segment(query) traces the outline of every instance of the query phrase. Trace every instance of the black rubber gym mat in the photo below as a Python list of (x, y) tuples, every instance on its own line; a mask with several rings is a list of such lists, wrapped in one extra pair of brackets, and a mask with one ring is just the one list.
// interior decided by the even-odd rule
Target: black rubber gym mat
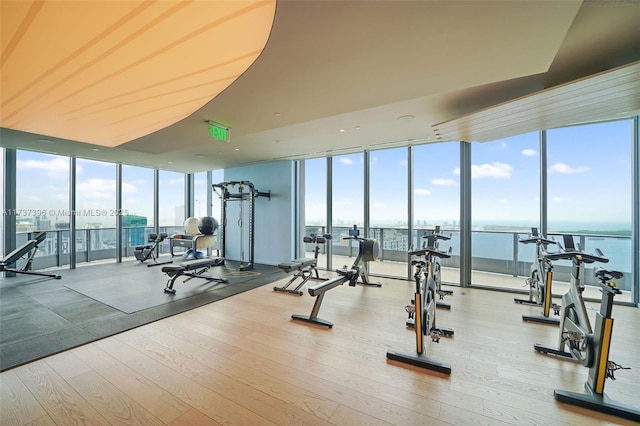
[(238, 262), (229, 262), (224, 266), (211, 268), (206, 274), (228, 279), (228, 283), (221, 284), (197, 278), (184, 282), (181, 276), (175, 283), (176, 295), (163, 292), (168, 278), (161, 270), (161, 266), (148, 268), (145, 264), (128, 260), (119, 264), (113, 263), (84, 266), (73, 270), (61, 269), (62, 280), (24, 275), (0, 279), (0, 372), (19, 365), (173, 315), (273, 282), (286, 276), (278, 267), (256, 264), (251, 271), (238, 271)]

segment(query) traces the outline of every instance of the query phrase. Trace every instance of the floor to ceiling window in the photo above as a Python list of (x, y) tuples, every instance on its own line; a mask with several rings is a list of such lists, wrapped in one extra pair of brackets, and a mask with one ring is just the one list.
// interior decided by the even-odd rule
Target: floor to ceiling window
[[(310, 236), (311, 234), (320, 235), (327, 233), (328, 224), (327, 219), (327, 158), (317, 158), (313, 159), (305, 160), (304, 164), (305, 182), (304, 194), (305, 230), (305, 236)], [(327, 268), (327, 260), (326, 255), (328, 243), (319, 245), (319, 258), (318, 265), (323, 268)], [(315, 244), (304, 244), (305, 253), (305, 257), (314, 257)]]
[[(550, 234), (571, 234), (584, 251), (593, 252), (599, 247), (609, 260), (608, 264), (592, 264), (585, 267), (583, 281), (588, 285), (596, 283), (593, 273), (593, 267), (603, 266), (623, 272), (625, 277), (616, 281), (623, 294), (615, 299), (621, 301), (630, 301), (633, 280), (631, 231), (632, 225), (632, 162), (633, 120), (625, 120), (577, 126), (551, 130), (547, 131), (548, 171), (548, 228)], [(599, 293), (585, 293), (585, 297), (592, 295), (599, 298)]]
[(33, 269), (38, 269), (69, 264), (70, 242), (69, 224), (70, 215), (76, 213), (69, 210), (69, 185), (70, 165), (68, 157), (28, 151), (17, 150), (16, 157), (16, 242), (18, 246), (25, 243), (34, 231), (47, 231), (46, 240), (41, 243), (35, 257)]
[(369, 266), (370, 273), (406, 278), (407, 272), (407, 252), (411, 243), (408, 234), (408, 148), (400, 148), (372, 151), (369, 156), (369, 210), (370, 228), (368, 237), (378, 241), (379, 249), (378, 261), (371, 262)]
[(133, 256), (133, 249), (137, 246), (147, 244), (148, 235), (153, 232), (154, 223), (154, 169), (132, 166), (122, 165), (122, 209), (125, 214), (122, 221), (123, 243), (123, 256)]
[(170, 234), (183, 232), (183, 227), (185, 220), (185, 201), (184, 174), (180, 173), (160, 170), (159, 173), (159, 226), (166, 232)]
[(455, 142), (426, 144), (414, 147), (414, 164), (413, 168), (414, 186), (413, 190), (414, 208), (414, 232), (411, 245), (416, 248), (422, 247), (424, 240), (423, 235), (439, 226), (442, 233), (450, 236), (450, 240), (440, 240), (439, 245), (440, 250), (451, 253), (451, 258), (440, 260), (443, 267), (443, 282), (450, 283), (459, 283), (459, 261), (460, 245), (459, 222), (460, 214), (459, 143)]
[(4, 212), (3, 219), (0, 223), (0, 253), (5, 253), (4, 244), (5, 239), (4, 229), (5, 229), (4, 220), (7, 215), (4, 202), (5, 200), (5, 193), (6, 189), (5, 182), (5, 152), (3, 147), (0, 147), (0, 181), (2, 184), (2, 192), (0, 192), (1, 199), (0, 203), (3, 211)]
[(116, 211), (116, 164), (83, 159), (76, 159), (76, 207), (77, 213), (75, 218), (76, 230), (76, 262), (83, 262), (106, 259), (115, 259), (116, 251), (116, 216), (123, 213)]
[(525, 274), (520, 269), (519, 256), (528, 262), (532, 261), (535, 254), (532, 246), (520, 247), (519, 238), (526, 235), (533, 227), (538, 227), (540, 211), (540, 175), (539, 132), (534, 132), (485, 143), (473, 143), (472, 148), (472, 164), (471, 168), (472, 186), (471, 216), (472, 220), (472, 284), (499, 287), (508, 287), (512, 281), (501, 279), (496, 273), (514, 277)]
[(350, 267), (358, 254), (359, 246), (357, 241), (346, 239), (349, 235), (349, 231), (356, 227), (361, 237), (365, 237), (363, 228), (364, 224), (364, 153), (357, 153), (332, 157), (332, 245), (333, 249), (332, 258), (333, 269), (340, 268), (346, 265)]

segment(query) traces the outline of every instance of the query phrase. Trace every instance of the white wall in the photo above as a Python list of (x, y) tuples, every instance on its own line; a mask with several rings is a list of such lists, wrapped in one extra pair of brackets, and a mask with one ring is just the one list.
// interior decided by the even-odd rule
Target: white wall
[[(293, 250), (292, 243), (294, 216), (293, 218), (294, 176), (295, 165), (293, 161), (278, 162), (226, 169), (224, 175), (224, 182), (239, 181), (248, 181), (254, 184), (255, 189), (261, 192), (271, 191), (271, 198), (261, 197), (255, 198), (254, 214), (254, 263), (272, 265), (291, 260)], [(238, 223), (240, 201), (227, 201), (227, 217), (225, 258), (232, 260), (241, 260), (241, 242), (240, 235), (241, 229)], [(249, 244), (248, 240), (249, 220), (249, 201), (244, 201), (243, 206), (242, 237), (244, 256), (244, 262), (249, 262)], [(232, 193), (239, 193), (238, 187), (228, 189)]]

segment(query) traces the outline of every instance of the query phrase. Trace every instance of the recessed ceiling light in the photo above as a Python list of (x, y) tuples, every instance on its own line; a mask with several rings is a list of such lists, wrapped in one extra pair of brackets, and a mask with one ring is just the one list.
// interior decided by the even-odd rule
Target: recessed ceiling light
[(167, 164), (172, 164), (172, 161), (168, 161)]
[(274, 116), (281, 116), (281, 113), (277, 112), (276, 113), (275, 111)]
[(205, 155), (199, 154), (195, 155), (196, 158), (205, 158)]
[(235, 148), (235, 151), (239, 151), (239, 148)]
[(284, 141), (281, 140), (276, 140), (275, 143), (280, 144)]
[(340, 129), (339, 132), (345, 132), (345, 129)]
[(36, 139), (37, 142), (49, 144), (53, 144), (55, 142), (47, 139)]
[(405, 115), (398, 117), (397, 120), (402, 122), (407, 123), (412, 122), (416, 117), (413, 115)]
[(92, 151), (97, 152), (99, 152), (99, 149), (97, 148), (93, 148)]
[(356, 131), (357, 130), (360, 130), (361, 127), (359, 126), (355, 126)]

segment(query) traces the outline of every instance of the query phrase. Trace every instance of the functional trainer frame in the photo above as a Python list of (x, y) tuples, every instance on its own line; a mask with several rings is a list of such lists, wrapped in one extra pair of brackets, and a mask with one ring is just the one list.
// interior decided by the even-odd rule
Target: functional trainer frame
[[(229, 181), (212, 185), (213, 191), (218, 194), (221, 200), (221, 225), (219, 228), (220, 250), (220, 256), (225, 259), (226, 251), (227, 217), (227, 202), (232, 201), (240, 201), (240, 213), (243, 214), (243, 202), (248, 200), (249, 206), (249, 229), (248, 233), (249, 253), (249, 259), (248, 263), (244, 263), (244, 236), (242, 231), (243, 225), (241, 217), (239, 224), (241, 228), (240, 243), (240, 263), (239, 270), (249, 270), (254, 268), (254, 228), (255, 214), (254, 210), (256, 197), (267, 197), (270, 201), (271, 191), (263, 192), (256, 190), (253, 184), (249, 181)], [(230, 189), (237, 187), (239, 192), (231, 192)], [(249, 189), (245, 192), (245, 188)], [(219, 189), (220, 193), (216, 190)]]

